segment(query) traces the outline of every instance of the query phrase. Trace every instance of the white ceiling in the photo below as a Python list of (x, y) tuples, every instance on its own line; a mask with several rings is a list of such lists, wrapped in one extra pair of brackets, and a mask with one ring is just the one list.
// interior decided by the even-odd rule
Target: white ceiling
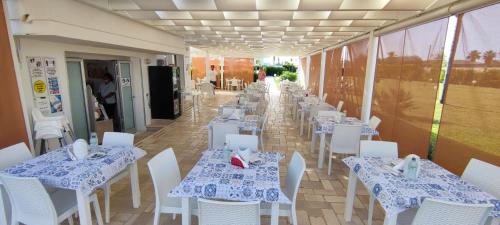
[(259, 55), (300, 55), (333, 45), (338, 42), (348, 39), (381, 26), (387, 25), (437, 7), (446, 5), (457, 0), (80, 0), (142, 22), (175, 35), (181, 36), (186, 40), (186, 45), (206, 50), (214, 54), (254, 56)]

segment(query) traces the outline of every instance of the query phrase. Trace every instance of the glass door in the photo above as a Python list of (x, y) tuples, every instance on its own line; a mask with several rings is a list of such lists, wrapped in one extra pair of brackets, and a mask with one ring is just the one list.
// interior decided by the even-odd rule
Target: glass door
[(134, 117), (134, 111), (133, 98), (134, 98), (132, 89), (131, 66), (130, 61), (118, 61), (118, 71), (119, 77), (118, 84), (119, 82), (122, 110), (122, 119), (121, 117), (124, 132), (135, 128)]
[(89, 128), (89, 124), (86, 101), (86, 94), (83, 75), (83, 61), (80, 59), (66, 59), (67, 66), (70, 94), (69, 92), (72, 123), (75, 137), (83, 139), (88, 140), (90, 131)]

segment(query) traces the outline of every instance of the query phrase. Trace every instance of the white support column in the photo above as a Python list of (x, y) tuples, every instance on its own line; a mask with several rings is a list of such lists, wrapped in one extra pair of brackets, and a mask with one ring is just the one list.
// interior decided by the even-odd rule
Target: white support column
[(378, 47), (378, 43), (379, 37), (375, 36), (373, 32), (374, 31), (370, 32), (368, 47), (367, 63), (363, 95), (363, 99), (361, 115), (361, 121), (368, 122), (370, 118), (373, 92), (375, 76)]
[(224, 57), (220, 57), (220, 64), (221, 68), (220, 70), (221, 76), (220, 80), (221, 78), (221, 90), (224, 90), (225, 85), (224, 82), (225, 82), (224, 75)]
[(308, 89), (309, 82), (310, 70), (311, 56), (309, 55), (307, 55), (306, 62), (306, 68), (304, 84), (305, 88)]
[(323, 94), (323, 90), (324, 84), (325, 75), (326, 57), (326, 50), (324, 49), (322, 49), (321, 55), (321, 59), (320, 76), (319, 92), (319, 96), (317, 96), (322, 98)]

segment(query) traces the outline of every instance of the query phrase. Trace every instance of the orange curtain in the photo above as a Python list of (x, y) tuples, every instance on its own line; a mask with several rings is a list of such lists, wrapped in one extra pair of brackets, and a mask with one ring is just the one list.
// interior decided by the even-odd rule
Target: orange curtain
[(206, 75), (206, 68), (205, 61), (205, 57), (192, 57), (191, 74), (191, 79), (196, 80), (197, 78), (204, 79)]
[(0, 1), (0, 73), (2, 78), (2, 82), (0, 82), (0, 89), (5, 93), (0, 96), (0, 123), (3, 127), (0, 133), (0, 149), (21, 142), (28, 144), (28, 138), (26, 130), (20, 96), (19, 94), (11, 51), (11, 48), (7, 31), (7, 25), (3, 9), (3, 1)]
[(365, 69), (367, 60), (368, 46), (368, 39), (361, 40), (351, 43), (346, 46), (345, 50), (343, 82), (342, 87), (341, 94), (341, 98), (344, 102), (344, 110), (347, 110), (347, 115), (355, 117), (360, 118), (363, 98), (365, 75)]
[(325, 61), (325, 73), (323, 93), (328, 93), (327, 99), (327, 103), (336, 106), (340, 98), (340, 79), (342, 76), (342, 48), (332, 49), (327, 51)]
[(379, 130), (382, 139), (398, 142), (400, 156), (405, 156), (412, 153), (427, 159), (436, 98), (448, 21), (446, 18), (380, 37), (372, 110), (372, 114), (382, 119)]
[(311, 89), (311, 93), (314, 95), (318, 96), (319, 94), (320, 73), (321, 61), (321, 52), (311, 56), (310, 68), (309, 77), (308, 88)]
[(216, 73), (216, 87), (219, 88), (220, 88), (220, 83), (221, 85), (220, 78), (220, 60), (217, 58), (214, 58), (210, 59), (209, 69), (211, 69), (212, 64), (215, 68), (214, 69)]
[(490, 6), (469, 12), (458, 16), (457, 30), (459, 35), (456, 44), (455, 54), (452, 54), (451, 69), (448, 78), (448, 83), (436, 150), (434, 157), (435, 161), (449, 170), (460, 175), (471, 158), (475, 158), (495, 164), (500, 166), (500, 41), (500, 4)]
[(244, 83), (249, 83), (253, 82), (254, 64), (254, 59), (252, 58), (231, 58), (225, 57), (224, 60), (224, 79), (232, 79), (233, 77), (237, 79), (242, 79)]

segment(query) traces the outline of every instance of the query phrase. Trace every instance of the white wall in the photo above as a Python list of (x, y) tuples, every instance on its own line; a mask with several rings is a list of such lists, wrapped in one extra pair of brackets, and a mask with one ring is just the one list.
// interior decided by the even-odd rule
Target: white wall
[[(155, 28), (89, 5), (72, 0), (8, 0), (8, 15), (12, 25), (12, 31), (14, 35), (47, 35), (61, 37), (83, 41), (101, 43), (162, 53), (167, 53), (184, 54), (185, 46), (183, 38), (175, 36)], [(22, 15), (30, 14), (27, 22), (21, 21)]]
[(54, 57), (56, 61), (56, 68), (62, 93), (63, 110), (67, 118), (71, 120), (71, 103), (68, 95), (69, 91), (67, 70), (66, 65), (66, 53), (71, 51), (71, 55), (76, 55), (73, 53), (101, 54), (102, 55), (122, 57), (129, 57), (131, 62), (132, 70), (132, 85), (134, 96), (134, 111), (136, 127), (139, 130), (146, 130), (146, 122), (150, 121), (150, 114), (145, 114), (145, 107), (149, 107), (145, 103), (147, 99), (146, 97), (149, 93), (148, 76), (146, 61), (150, 61), (152, 66), (155, 62), (156, 55), (152, 54), (108, 48), (94, 47), (84, 44), (64, 43), (59, 40), (55, 41), (34, 39), (29, 37), (17, 37), (16, 41), (19, 58), (20, 73), (17, 75), (22, 84), (22, 90), (28, 113), (30, 112), (34, 105), (33, 97), (29, 73), (27, 66), (26, 57), (31, 56), (39, 56)]

